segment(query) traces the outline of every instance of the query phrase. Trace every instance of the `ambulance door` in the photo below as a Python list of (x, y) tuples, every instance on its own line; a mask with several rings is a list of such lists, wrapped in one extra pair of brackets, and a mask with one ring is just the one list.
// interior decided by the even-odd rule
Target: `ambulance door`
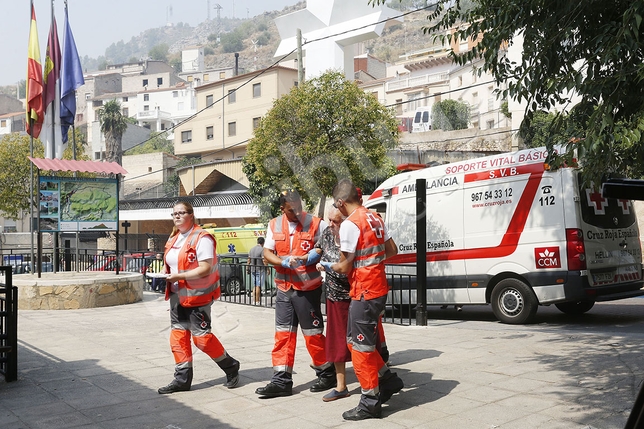
[[(441, 189), (438, 183), (442, 183), (442, 178), (428, 178), (426, 227), (427, 243), (422, 244), (426, 251), (427, 269), (427, 304), (442, 304), (469, 303), (464, 264), (462, 259), (451, 259), (450, 255), (454, 250), (463, 248), (463, 212), (462, 191), (456, 188), (449, 190)], [(416, 235), (416, 196), (415, 189), (405, 190), (409, 187), (401, 187), (401, 191), (396, 198), (392, 198), (390, 212), (396, 214), (387, 219), (392, 236), (398, 239), (399, 259), (408, 261), (415, 275)]]

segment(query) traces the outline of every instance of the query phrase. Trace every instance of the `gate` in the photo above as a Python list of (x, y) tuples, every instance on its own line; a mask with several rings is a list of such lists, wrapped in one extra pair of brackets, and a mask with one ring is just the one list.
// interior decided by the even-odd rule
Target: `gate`
[(6, 381), (9, 382), (17, 380), (17, 337), (18, 295), (17, 287), (13, 286), (12, 279), (12, 266), (0, 266), (0, 373), (4, 375)]

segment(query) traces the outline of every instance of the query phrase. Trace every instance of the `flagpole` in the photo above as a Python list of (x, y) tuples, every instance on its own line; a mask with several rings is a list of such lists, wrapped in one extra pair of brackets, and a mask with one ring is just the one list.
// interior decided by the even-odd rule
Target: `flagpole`
[[(35, 271), (34, 250), (34, 223), (33, 218), (34, 196), (34, 179), (33, 162), (30, 162), (30, 212), (29, 221), (31, 248), (30, 260), (31, 270), (31, 274), (33, 275)], [(33, 143), (34, 139), (33, 135), (30, 135), (30, 155), (32, 159), (34, 156), (34, 147)], [(30, 125), (30, 129), (33, 130), (33, 119), (30, 115), (29, 119)]]

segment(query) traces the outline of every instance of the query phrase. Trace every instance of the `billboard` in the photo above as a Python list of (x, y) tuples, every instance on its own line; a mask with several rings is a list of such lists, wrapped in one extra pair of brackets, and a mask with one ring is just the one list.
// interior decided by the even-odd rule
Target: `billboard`
[(76, 231), (117, 230), (118, 222), (118, 202), (117, 191), (118, 183), (117, 179), (93, 178), (39, 177), (39, 231)]

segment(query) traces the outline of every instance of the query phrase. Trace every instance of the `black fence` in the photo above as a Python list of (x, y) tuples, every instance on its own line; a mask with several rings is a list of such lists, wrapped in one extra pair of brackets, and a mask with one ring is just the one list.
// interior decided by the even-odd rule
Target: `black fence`
[(6, 381), (9, 382), (17, 380), (17, 355), (18, 351), (17, 336), (18, 300), (18, 292), (17, 287), (13, 286), (12, 277), (12, 268), (8, 266), (0, 266), (0, 368), (0, 373), (4, 375)]
[[(225, 257), (220, 262), (220, 281), (222, 294), (220, 300), (232, 303), (268, 307), (274, 307), (276, 290), (274, 284), (275, 271), (273, 267), (265, 267), (263, 278), (254, 272), (254, 266), (249, 271), (244, 258), (227, 262)], [(387, 301), (385, 314), (382, 322), (409, 326), (415, 324), (416, 292), (416, 275), (389, 274), (388, 279), (390, 290)], [(255, 301), (254, 290), (254, 277), (259, 277), (261, 288), (261, 295), (259, 301)], [(326, 298), (323, 291), (322, 310), (325, 315)]]
[(30, 251), (23, 249), (3, 249), (0, 255), (2, 259), (1, 264), (12, 268), (13, 274), (22, 274), (36, 272), (53, 272), (76, 271), (128, 271), (145, 274), (147, 268), (154, 258), (155, 252), (149, 251), (122, 251), (117, 254), (110, 250), (103, 250), (83, 249), (78, 251), (68, 248), (62, 248), (55, 252), (50, 249), (42, 252), (40, 263), (38, 263), (38, 256), (34, 255), (35, 260), (32, 264)]

